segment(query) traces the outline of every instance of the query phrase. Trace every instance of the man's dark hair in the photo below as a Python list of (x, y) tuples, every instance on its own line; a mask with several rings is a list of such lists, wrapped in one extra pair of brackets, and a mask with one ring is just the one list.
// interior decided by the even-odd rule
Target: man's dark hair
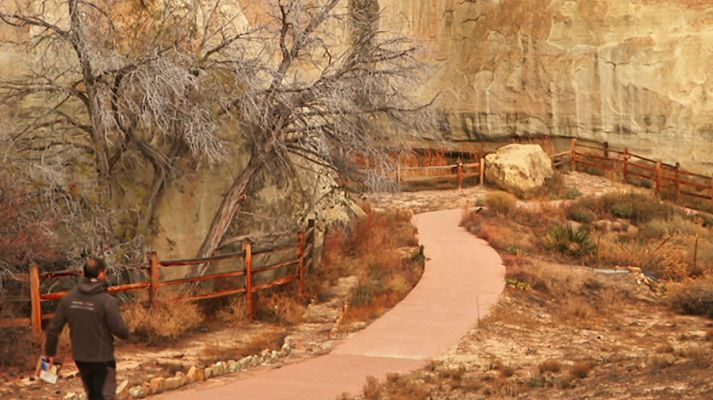
[(85, 278), (97, 278), (99, 274), (107, 268), (104, 260), (100, 258), (91, 256), (87, 258), (87, 259), (84, 265), (83, 271)]

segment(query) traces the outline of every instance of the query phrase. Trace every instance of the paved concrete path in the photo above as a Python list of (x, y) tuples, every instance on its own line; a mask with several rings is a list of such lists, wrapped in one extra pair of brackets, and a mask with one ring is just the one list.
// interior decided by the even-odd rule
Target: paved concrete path
[(496, 302), (504, 286), (505, 270), (497, 253), (482, 240), (475, 237), (459, 227), (462, 210), (447, 210), (418, 214), (413, 220), (419, 232), (419, 239), (428, 258), (422, 279), (404, 300), (366, 328), (338, 346), (330, 354), (281, 368), (240, 374), (231, 382), (210, 382), (181, 391), (158, 395), (155, 399), (188, 400), (196, 399), (287, 400), (333, 400), (343, 392), (360, 393), (368, 375), (382, 378), (389, 372), (405, 372), (417, 369), (428, 359), (439, 355), (458, 342)]

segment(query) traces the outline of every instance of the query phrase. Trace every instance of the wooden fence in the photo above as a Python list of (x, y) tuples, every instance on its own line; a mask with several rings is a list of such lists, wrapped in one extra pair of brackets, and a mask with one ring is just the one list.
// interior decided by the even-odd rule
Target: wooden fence
[(446, 178), (453, 178), (459, 190), (461, 188), (464, 180), (469, 177), (479, 177), (479, 184), (484, 184), (485, 163), (485, 159), (481, 157), (477, 163), (464, 163), (459, 160), (455, 164), (439, 166), (402, 166), (397, 161), (396, 168), (396, 179), (397, 183), (439, 179)]
[(652, 187), (656, 195), (660, 196), (664, 190), (670, 190), (673, 196), (678, 199), (682, 196), (708, 200), (713, 207), (713, 177), (692, 172), (681, 169), (679, 163), (671, 164), (645, 157), (632, 153), (626, 148), (622, 150), (612, 149), (607, 142), (582, 144), (573, 138), (571, 150), (553, 155), (554, 166), (560, 167), (569, 164), (572, 170), (591, 168), (603, 171), (610, 171), (621, 174), (625, 183), (636, 178)]
[[(170, 260), (160, 260), (156, 252), (147, 253), (146, 264), (131, 267), (148, 272), (148, 279), (140, 282), (110, 286), (107, 292), (114, 293), (137, 291), (147, 289), (149, 306), (158, 302), (160, 288), (209, 281), (216, 281), (236, 277), (245, 277), (245, 287), (173, 298), (176, 300), (193, 301), (246, 293), (248, 318), (253, 318), (254, 314), (253, 294), (258, 291), (268, 289), (295, 281), (299, 281), (300, 296), (305, 294), (305, 276), (308, 268), (314, 264), (315, 238), (314, 220), (310, 220), (306, 231), (298, 233), (296, 243), (292, 242), (286, 245), (275, 245), (271, 244), (261, 247), (246, 239), (240, 252), (196, 259)], [(44, 302), (60, 300), (67, 292), (42, 293), (41, 286), (42, 281), (60, 278), (82, 276), (82, 271), (40, 272), (40, 266), (32, 265), (29, 272), (29, 280), (31, 311), (30, 318), (0, 319), (0, 328), (31, 326), (34, 332), (42, 333), (42, 321), (52, 319), (55, 315), (50, 313), (43, 314), (41, 304)], [(183, 266), (196, 267), (223, 260), (242, 260), (245, 267), (241, 270), (163, 281), (159, 278), (161, 269)], [(252, 258), (258, 255), (290, 250), (296, 249), (296, 258), (272, 264), (255, 266)], [(286, 270), (286, 275), (265, 283), (255, 284), (255, 275), (275, 270)]]

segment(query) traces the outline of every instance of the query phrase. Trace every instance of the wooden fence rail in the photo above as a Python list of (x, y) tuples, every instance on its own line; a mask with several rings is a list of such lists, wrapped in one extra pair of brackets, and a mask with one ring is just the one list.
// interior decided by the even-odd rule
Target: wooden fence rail
[[(297, 233), (296, 243), (288, 246), (271, 246), (255, 250), (251, 241), (245, 238), (241, 252), (196, 259), (168, 260), (160, 260), (156, 252), (147, 253), (146, 265), (132, 266), (135, 268), (148, 271), (148, 280), (139, 282), (110, 286), (107, 292), (116, 293), (143, 290), (148, 289), (148, 304), (153, 305), (159, 301), (159, 288), (210, 281), (216, 281), (237, 277), (245, 277), (245, 287), (177, 297), (173, 300), (195, 301), (244, 293), (246, 294), (247, 312), (250, 319), (254, 318), (254, 308), (253, 293), (299, 280), (299, 292), (302, 297), (305, 293), (305, 280), (308, 267), (313, 267), (315, 258), (315, 231), (314, 220), (309, 220), (306, 231)], [(54, 314), (49, 313), (43, 314), (41, 304), (44, 302), (60, 300), (68, 291), (42, 293), (41, 284), (43, 280), (82, 276), (81, 271), (62, 271), (40, 273), (39, 265), (31, 265), (28, 276), (31, 308), (30, 318), (0, 319), (0, 328), (31, 326), (34, 333), (42, 333), (42, 321), (53, 318)], [(243, 260), (244, 269), (240, 270), (162, 281), (160, 277), (162, 268), (172, 268), (180, 266), (198, 266), (212, 262), (232, 259)], [(271, 253), (296, 249), (296, 258), (271, 264), (255, 266), (252, 256)], [(255, 275), (270, 271), (285, 270), (292, 266), (297, 266), (296, 271), (288, 271), (286, 276), (255, 285)]]
[[(444, 178), (454, 178), (458, 188), (461, 189), (465, 178), (478, 176), (480, 185), (484, 184), (485, 160), (481, 157), (478, 162), (472, 163), (464, 163), (459, 160), (454, 164), (449, 165), (421, 166), (414, 167), (412, 166), (402, 166), (397, 161), (396, 168), (396, 182), (399, 183), (413, 181), (417, 178), (420, 180), (432, 180)], [(424, 172), (439, 171), (444, 170), (446, 174), (430, 175), (420, 175), (415, 177), (407, 172), (423, 173)], [(468, 172), (465, 170), (471, 170), (475, 168), (475, 172)]]
[(617, 150), (610, 148), (606, 142), (599, 145), (582, 144), (573, 139), (572, 141), (571, 150), (553, 155), (553, 164), (558, 167), (568, 164), (573, 172), (581, 165), (621, 174), (625, 182), (629, 181), (630, 177), (638, 178), (650, 183), (656, 195), (660, 196), (667, 187), (672, 190), (676, 200), (683, 195), (696, 198), (709, 200), (713, 208), (713, 177), (680, 169), (680, 163), (670, 164), (629, 152), (628, 148)]

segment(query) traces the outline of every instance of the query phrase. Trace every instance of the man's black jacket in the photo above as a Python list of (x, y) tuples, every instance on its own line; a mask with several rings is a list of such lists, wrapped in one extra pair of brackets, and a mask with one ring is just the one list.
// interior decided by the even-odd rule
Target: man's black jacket
[(114, 352), (113, 335), (126, 340), (129, 336), (129, 330), (118, 309), (117, 300), (106, 292), (108, 285), (105, 281), (85, 278), (72, 292), (62, 298), (57, 308), (55, 317), (48, 327), (45, 348), (46, 355), (52, 357), (56, 355), (58, 338), (65, 324), (69, 322), (73, 357), (76, 361), (91, 362), (106, 362), (114, 360)]

